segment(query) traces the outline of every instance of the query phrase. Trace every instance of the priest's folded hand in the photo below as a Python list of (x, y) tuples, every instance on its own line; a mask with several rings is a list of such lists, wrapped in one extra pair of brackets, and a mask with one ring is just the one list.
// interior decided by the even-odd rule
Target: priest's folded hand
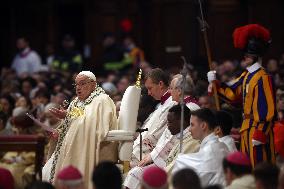
[(149, 154), (147, 154), (138, 164), (139, 167), (143, 167), (151, 163), (152, 161), (151, 155)]

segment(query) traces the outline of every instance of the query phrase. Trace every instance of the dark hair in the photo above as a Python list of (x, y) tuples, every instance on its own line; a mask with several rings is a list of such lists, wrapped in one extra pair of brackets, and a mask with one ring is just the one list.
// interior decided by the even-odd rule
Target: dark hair
[(48, 90), (44, 89), (38, 89), (40, 90), (36, 91), (35, 96), (35, 98), (39, 97), (43, 97), (48, 99), (49, 101), (50, 97), (50, 94)]
[(34, 121), (30, 118), (27, 116), (25, 112), (20, 113), (19, 115), (15, 116), (11, 119), (13, 119), (14, 126), (18, 128), (22, 128), (26, 129), (32, 127), (34, 123)]
[(21, 81), (21, 87), (25, 81), (26, 82), (27, 82), (31, 84), (32, 88), (36, 87), (37, 83), (36, 80), (30, 77), (28, 77), (22, 80)]
[(221, 129), (224, 136), (229, 135), (231, 131), (233, 124), (233, 120), (232, 116), (228, 112), (221, 110), (216, 112), (216, 126), (220, 126)]
[(250, 174), (252, 170), (252, 167), (251, 166), (239, 165), (232, 163), (226, 160), (226, 158), (224, 158), (223, 161), (223, 169), (226, 170), (227, 168), (231, 170), (236, 176), (240, 176), (246, 174)]
[[(178, 116), (176, 117), (181, 118), (181, 106), (179, 103), (178, 105), (174, 105), (174, 106), (170, 108), (168, 112), (171, 112), (175, 114), (175, 116)], [(184, 116), (185, 120), (189, 120), (191, 115), (191, 112), (189, 108), (185, 105), (184, 106)]]
[(210, 185), (203, 188), (205, 189), (222, 189), (223, 187), (217, 184), (213, 185)]
[(246, 47), (242, 50), (246, 53), (245, 54), (251, 55), (257, 57), (262, 57), (265, 52), (266, 52), (270, 44), (270, 42), (265, 41), (262, 39), (261, 38), (251, 37), (252, 38), (248, 39)]
[(141, 94), (139, 106), (137, 119), (142, 125), (144, 122), (148, 117), (155, 109), (156, 105), (160, 102), (156, 100), (152, 97), (153, 96), (148, 95), (147, 89), (144, 87), (142, 87), (141, 90)]
[(180, 170), (173, 175), (172, 181), (174, 188), (183, 189), (201, 189), (201, 184), (200, 180), (198, 176), (195, 172), (195, 171), (189, 168), (185, 168)]
[(169, 86), (169, 82), (170, 78), (168, 74), (161, 69), (159, 68), (154, 68), (156, 69), (152, 69), (150, 72), (149, 71), (145, 77), (145, 80), (149, 78), (153, 81), (153, 83), (157, 84), (161, 81), (165, 84), (163, 85)]
[(17, 40), (22, 39), (26, 42), (29, 43), (30, 41), (29, 37), (28, 37), (24, 35), (19, 35), (17, 38)]
[(55, 187), (51, 184), (47, 182), (43, 181), (35, 181), (31, 183), (24, 188), (27, 189), (40, 189), (38, 188), (43, 189), (55, 189)]
[(262, 162), (264, 163), (257, 164), (253, 172), (254, 176), (256, 180), (260, 180), (262, 184), (265, 189), (272, 189), (277, 188), (278, 181), (278, 177), (280, 172), (279, 168), (277, 166), (267, 162)]
[(4, 112), (0, 110), (0, 120), (4, 121), (3, 122), (4, 128), (5, 128), (8, 118), (8, 117)]
[(191, 115), (197, 116), (199, 119), (207, 123), (210, 130), (213, 130), (216, 126), (216, 121), (215, 114), (208, 108), (202, 108), (191, 112)]
[(92, 178), (93, 183), (96, 189), (121, 189), (122, 183), (122, 178), (121, 173), (117, 166), (113, 163), (109, 161), (105, 161), (100, 163), (95, 167)]
[(9, 103), (9, 112), (6, 113), (10, 114), (6, 116), (10, 116), (11, 115), (15, 105), (15, 100), (11, 95), (7, 94), (4, 95), (2, 95), (1, 94), (0, 99), (6, 99)]

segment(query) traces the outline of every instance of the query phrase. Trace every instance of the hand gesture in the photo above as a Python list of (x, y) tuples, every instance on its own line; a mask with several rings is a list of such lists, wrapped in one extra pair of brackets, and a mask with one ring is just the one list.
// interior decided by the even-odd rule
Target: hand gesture
[(54, 107), (48, 110), (53, 114), (53, 115), (59, 119), (64, 119), (67, 114), (67, 111), (63, 109), (59, 109)]
[(51, 139), (56, 141), (58, 139), (59, 135), (59, 133), (55, 130), (52, 132), (46, 132), (47, 134)]

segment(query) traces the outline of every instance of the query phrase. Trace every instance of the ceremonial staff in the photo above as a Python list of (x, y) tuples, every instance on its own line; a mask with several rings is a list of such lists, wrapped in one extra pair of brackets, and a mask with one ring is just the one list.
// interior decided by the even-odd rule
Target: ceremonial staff
[[(211, 49), (210, 48), (208, 39), (207, 30), (208, 25), (204, 19), (204, 17), (202, 7), (201, 0), (199, 0), (200, 10), (201, 20), (198, 16), (198, 18), (200, 24), (201, 30), (203, 34), (207, 56), (209, 67), (210, 70), (213, 70), (212, 61)], [(215, 101), (216, 109), (219, 110), (220, 110), (219, 98), (218, 97), (216, 83), (214, 82), (212, 82), (213, 88), (214, 97)]]

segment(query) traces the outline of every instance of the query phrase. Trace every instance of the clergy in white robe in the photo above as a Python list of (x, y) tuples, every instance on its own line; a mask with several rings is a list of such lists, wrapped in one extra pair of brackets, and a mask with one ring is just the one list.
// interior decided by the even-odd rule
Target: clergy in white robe
[[(184, 102), (186, 105), (190, 110), (190, 111), (194, 111), (198, 109), (200, 109), (199, 105), (197, 101), (193, 96), (193, 93), (195, 89), (195, 86), (193, 81), (190, 75), (186, 76), (185, 84), (183, 87), (183, 78), (181, 74), (178, 74), (174, 76), (170, 84), (170, 90), (172, 97), (173, 101), (179, 102), (181, 98), (182, 94), (182, 90), (184, 87)], [(192, 138), (191, 133), (189, 136), (183, 139), (183, 144), (182, 153), (190, 153), (195, 152), (200, 149), (199, 148), (199, 144), (196, 143), (196, 140), (192, 140)], [(180, 143), (178, 143), (178, 145), (173, 149), (172, 150), (167, 159), (167, 163), (166, 170), (168, 174), (170, 174), (172, 170), (176, 157), (180, 151)]]
[(237, 151), (237, 150), (234, 139), (230, 136), (231, 131), (233, 124), (233, 120), (231, 115), (227, 112), (223, 110), (221, 110), (216, 112), (216, 126), (214, 130), (215, 136), (216, 134), (219, 138), (219, 141), (225, 143), (227, 146), (229, 150), (229, 152), (232, 152)]
[(228, 135), (226, 136), (222, 136), (224, 137), (219, 138), (219, 141), (224, 143), (228, 148), (229, 152), (233, 152), (237, 151), (237, 150), (234, 139), (230, 136)]
[(200, 108), (197, 101), (193, 96), (193, 94), (195, 90), (195, 86), (192, 79), (190, 75), (187, 75), (186, 78), (184, 88), (183, 85), (183, 78), (181, 74), (178, 74), (174, 76), (170, 84), (170, 91), (172, 98), (173, 101), (180, 102), (181, 97), (182, 93), (182, 88), (184, 92), (184, 102), (188, 108), (192, 111), (199, 109), (201, 109)]
[(57, 109), (51, 109), (52, 112), (59, 117), (65, 117), (64, 120), (57, 130), (59, 135), (56, 147), (54, 152), (43, 168), (43, 179), (55, 183), (54, 179), (59, 171), (66, 166), (72, 165), (79, 169), (84, 178), (84, 184), (87, 189), (92, 189), (91, 177), (94, 166), (101, 160), (102, 155), (100, 151), (103, 146), (107, 145), (104, 140), (109, 130), (117, 129), (117, 122), (115, 105), (109, 96), (105, 94), (102, 88), (97, 86), (94, 74), (88, 71), (83, 71), (78, 74), (75, 80), (75, 84), (77, 97), (73, 100), (68, 108), (67, 112)]
[[(159, 107), (156, 111), (153, 112), (145, 122), (142, 128), (149, 128), (149, 126), (156, 129), (150, 134), (152, 132), (145, 132), (141, 135), (144, 139), (145, 145), (143, 143), (142, 158), (144, 160), (145, 156), (151, 152), (154, 153), (159, 149), (152, 151), (155, 147), (155, 143), (157, 143), (157, 139), (162, 141), (166, 139), (162, 137), (159, 139), (163, 132), (165, 127), (164, 126), (166, 117), (167, 109), (171, 107), (176, 103), (170, 101), (170, 99), (167, 99), (168, 92), (161, 97), (161, 105), (165, 101), (164, 105)], [(189, 74), (186, 78), (186, 81), (184, 89), (184, 101), (186, 105), (191, 111), (196, 110), (200, 108), (196, 99), (192, 95), (195, 87), (193, 82)], [(172, 96), (172, 100), (178, 103), (180, 99), (182, 92), (182, 82), (183, 80), (182, 75), (178, 74), (173, 77), (169, 87), (171, 96)], [(138, 137), (134, 143), (134, 147), (131, 164), (131, 168), (137, 165), (139, 161), (138, 157), (140, 150), (139, 146), (140, 142)], [(157, 80), (154, 74), (149, 73), (148, 79), (149, 77), (148, 83), (148, 90), (149, 94), (153, 96), (157, 100), (159, 96), (155, 94), (157, 90), (153, 90), (153, 86), (152, 79)], [(153, 122), (157, 121), (158, 119), (160, 126), (153, 125), (152, 121)], [(152, 73), (157, 73), (157, 70)], [(161, 77), (161, 81), (162, 79), (164, 77)], [(149, 161), (149, 155), (148, 158)], [(162, 135), (165, 136), (167, 135)], [(159, 142), (162, 143), (164, 142)]]
[[(175, 161), (179, 153), (186, 154), (198, 152), (200, 148), (200, 142), (197, 140), (192, 138), (192, 136), (190, 132), (189, 131), (189, 126), (184, 132), (182, 143), (182, 150), (180, 153), (180, 142), (179, 142), (173, 147), (166, 160), (166, 165), (165, 169), (169, 176), (170, 175), (171, 175), (172, 170), (175, 163)], [(177, 137), (179, 141), (181, 136), (179, 133), (177, 136)]]
[(197, 153), (181, 154), (177, 156), (173, 170), (173, 174), (177, 171), (184, 168), (190, 168), (194, 169), (199, 176), (203, 186), (211, 185), (216, 184), (224, 185), (225, 183), (222, 167), (222, 161), (224, 157), (228, 154), (228, 149), (226, 145), (218, 140), (218, 137), (214, 135), (215, 119), (215, 115), (210, 109), (204, 108), (192, 112), (190, 122), (191, 125), (189, 129), (191, 133), (193, 138), (201, 141), (200, 149)]
[(146, 75), (145, 82), (145, 86), (148, 90), (148, 94), (157, 100), (161, 101), (157, 108), (147, 119), (144, 123), (141, 128), (143, 129), (147, 129), (149, 130), (142, 133), (142, 152), (140, 149), (140, 139), (141, 138), (137, 137), (133, 145), (133, 153), (132, 151), (130, 166), (135, 167), (139, 163), (140, 159), (140, 151), (142, 154), (142, 159), (154, 149), (159, 139), (162, 135), (165, 129), (166, 129), (167, 115), (169, 108), (170, 108), (177, 103), (173, 102), (170, 94), (168, 90), (169, 80), (169, 76), (162, 70), (158, 68), (154, 68)]
[[(194, 87), (193, 83), (190, 76), (188, 76), (186, 81), (185, 90), (185, 95), (184, 102), (191, 112), (200, 108), (196, 100), (189, 94), (192, 94), (192, 90)], [(183, 131), (187, 134), (186, 135), (183, 139), (183, 153), (190, 153), (195, 152), (200, 149), (199, 148), (199, 144), (197, 140), (193, 139), (192, 138), (191, 134), (189, 133), (188, 129), (187, 129)], [(181, 96), (181, 88), (182, 78), (180, 74), (174, 76), (172, 80), (170, 85), (170, 89), (171, 95), (174, 101), (178, 102), (178, 100)], [(164, 133), (166, 132), (170, 133), (169, 129), (166, 129), (162, 136), (159, 140), (157, 146), (153, 150), (151, 153), (151, 156), (154, 161), (155, 164), (158, 165), (158, 159), (153, 157), (160, 157), (155, 154), (159, 154), (163, 149), (163, 148), (167, 146), (163, 143), (167, 142), (163, 136), (167, 136)], [(169, 174), (172, 170), (173, 162), (175, 158), (179, 152), (180, 148), (180, 142), (178, 142), (171, 151), (166, 161), (166, 169)], [(172, 138), (176, 138), (180, 139), (180, 134), (178, 134)], [(190, 113), (188, 116), (190, 117)], [(163, 162), (164, 164), (164, 159)]]
[(188, 129), (189, 122), (190, 118), (190, 111), (186, 106), (184, 111), (185, 119), (184, 126), (183, 135), (181, 135), (180, 128), (180, 121), (181, 117), (180, 115), (181, 109), (180, 105), (176, 105), (170, 108), (167, 116), (168, 124), (168, 128), (164, 132), (153, 151), (140, 162), (139, 165), (130, 170), (124, 182), (124, 186), (133, 189), (140, 187), (140, 182), (143, 171), (146, 167), (151, 166), (157, 166), (161, 168), (165, 169), (167, 165), (173, 161), (174, 157), (178, 152), (180, 144), (180, 137), (183, 137), (183, 141), (187, 141), (188, 147), (191, 147), (187, 150), (190, 152), (196, 152), (199, 148), (199, 142), (193, 139)]

